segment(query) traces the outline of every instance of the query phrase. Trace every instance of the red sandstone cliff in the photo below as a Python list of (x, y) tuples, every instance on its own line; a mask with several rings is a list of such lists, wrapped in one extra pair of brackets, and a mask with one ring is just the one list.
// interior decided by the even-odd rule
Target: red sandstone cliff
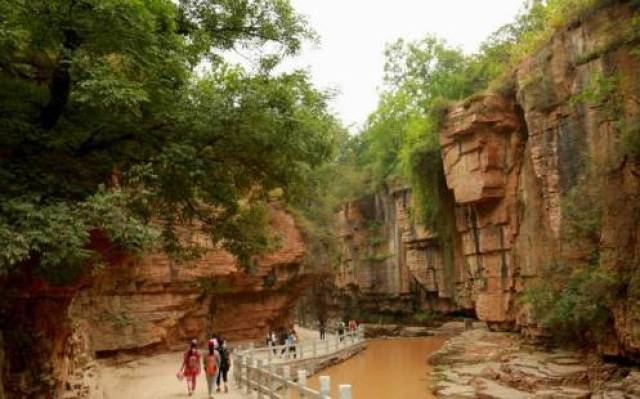
[(403, 186), (394, 186), (380, 191), (373, 195), (345, 204), (342, 209), (336, 216), (337, 230), (341, 245), (341, 263), (335, 277), (336, 286), (342, 288), (357, 288), (361, 305), (368, 308), (364, 312), (405, 314), (414, 310), (410, 303), (413, 295), (420, 296), (423, 309), (435, 309), (445, 311), (454, 310), (458, 307), (453, 300), (453, 276), (449, 275), (436, 236), (422, 225), (414, 223), (409, 214), (412, 205), (410, 189)]
[[(148, 255), (138, 259), (119, 257), (115, 263), (73, 288), (61, 289), (35, 284), (8, 293), (16, 331), (4, 331), (7, 366), (5, 378), (6, 393), (12, 398), (87, 397), (92, 389), (95, 356), (133, 355), (182, 348), (187, 340), (194, 338), (204, 339), (214, 331), (231, 340), (258, 338), (269, 325), (280, 326), (287, 322), (289, 313), (301, 291), (310, 284), (310, 275), (301, 268), (305, 250), (303, 239), (291, 216), (277, 206), (272, 206), (271, 227), (282, 239), (279, 249), (257, 259), (255, 272), (250, 274), (243, 272), (234, 257), (222, 250), (209, 251), (201, 260), (178, 265), (163, 254)], [(20, 352), (28, 349), (32, 352), (26, 364)]]
[[(421, 305), (438, 309), (471, 310), (496, 329), (516, 329), (533, 334), (542, 333), (518, 297), (527, 286), (542, 277), (544, 271), (563, 261), (579, 262), (584, 251), (598, 250), (600, 268), (624, 276), (624, 295), (613, 308), (614, 318), (609, 345), (600, 349), (606, 353), (640, 358), (640, 164), (622, 143), (624, 134), (640, 134), (640, 57), (634, 53), (638, 43), (637, 12), (629, 2), (618, 1), (601, 8), (556, 34), (535, 54), (525, 60), (516, 71), (512, 91), (481, 93), (451, 108), (446, 118), (439, 138), (447, 187), (452, 192), (456, 235), (447, 245), (454, 249), (452, 262), (444, 262), (443, 242), (405, 217), (413, 204), (406, 189), (388, 188), (373, 196), (346, 204), (338, 216), (344, 256), (336, 281), (339, 286), (357, 286), (364, 295), (382, 294), (399, 297), (412, 290), (432, 298)], [(593, 208), (603, 208), (597, 242), (563, 244), (566, 227), (571, 222), (563, 212), (562, 204), (578, 187), (594, 195), (581, 201), (593, 201)], [(372, 229), (366, 226), (382, 224)]]

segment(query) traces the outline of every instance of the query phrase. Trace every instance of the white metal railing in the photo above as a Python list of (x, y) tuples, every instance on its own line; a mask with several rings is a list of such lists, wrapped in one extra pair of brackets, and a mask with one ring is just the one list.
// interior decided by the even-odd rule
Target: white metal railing
[[(245, 389), (248, 395), (255, 390), (258, 399), (286, 399), (291, 392), (297, 392), (299, 399), (330, 399), (330, 378), (326, 376), (320, 376), (320, 391), (307, 387), (307, 371), (301, 368), (297, 369), (295, 364), (301, 360), (327, 356), (360, 344), (364, 339), (364, 331), (361, 325), (357, 331), (347, 333), (341, 336), (336, 336), (332, 339), (319, 340), (307, 343), (297, 343), (293, 346), (282, 345), (261, 347), (255, 348), (252, 343), (248, 348), (237, 348), (234, 352), (234, 370), (233, 375), (237, 385), (241, 389)], [(351, 399), (351, 385), (345, 384), (339, 386), (339, 399)], [(290, 358), (291, 353), (295, 354), (295, 359)], [(295, 381), (291, 374), (296, 375)]]

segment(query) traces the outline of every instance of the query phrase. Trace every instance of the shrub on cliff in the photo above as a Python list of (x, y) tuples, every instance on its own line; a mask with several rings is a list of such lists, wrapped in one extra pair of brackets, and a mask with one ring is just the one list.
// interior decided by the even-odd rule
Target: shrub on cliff
[(564, 196), (562, 203), (562, 214), (563, 222), (559, 240), (562, 248), (559, 262), (542, 269), (540, 280), (527, 286), (522, 295), (522, 301), (530, 306), (531, 314), (555, 339), (563, 343), (598, 344), (606, 337), (612, 321), (612, 307), (622, 295), (624, 284), (623, 278), (619, 274), (602, 269), (600, 265), (600, 255), (602, 220), (603, 215), (601, 186), (599, 182), (603, 177), (602, 172), (592, 160), (585, 176)]
[[(144, 247), (156, 237), (150, 230), (160, 230), (159, 243), (172, 253), (185, 253), (179, 226), (198, 229), (248, 263), (252, 254), (265, 249), (269, 243), (262, 207), (270, 190), (278, 186), (288, 195), (303, 195), (306, 175), (330, 156), (336, 121), (326, 110), (326, 94), (314, 89), (303, 72), (276, 75), (273, 70), (282, 56), (296, 54), (304, 40), (314, 38), (303, 19), (295, 13), (287, 0), (216, 1), (172, 0), (0, 0), (0, 236), (4, 245), (0, 249), (0, 274), (28, 261), (40, 264), (37, 269), (81, 268), (97, 254), (90, 246), (90, 232), (99, 229), (123, 249)], [(266, 54), (256, 61), (261, 67), (254, 74), (224, 63), (221, 53), (238, 45), (259, 49), (269, 43), (278, 45), (278, 55)], [(112, 215), (118, 215), (118, 228), (110, 228)]]
[(605, 338), (611, 325), (612, 318), (611, 307), (619, 294), (621, 285), (619, 278), (615, 275), (602, 271), (598, 266), (588, 265), (578, 267), (559, 264), (548, 268), (540, 280), (526, 288), (521, 297), (522, 302), (528, 305), (534, 320), (542, 325), (552, 337), (562, 343), (588, 345), (598, 344)]
[[(415, 147), (437, 147), (437, 133), (450, 100), (460, 100), (485, 87), (490, 79), (498, 72), (489, 57), (464, 55), (460, 49), (449, 46), (445, 41), (430, 35), (421, 40), (410, 42), (400, 39), (388, 45), (385, 52), (386, 57), (384, 78), (385, 88), (380, 97), (378, 107), (368, 118), (363, 130), (360, 135), (362, 142), (360, 161), (363, 168), (370, 169), (374, 185), (380, 185), (387, 179), (394, 175), (408, 178), (407, 169), (410, 153), (415, 152)], [(496, 55), (499, 51), (491, 46), (487, 46), (487, 51), (494, 50)]]
[(632, 122), (628, 122), (623, 133), (623, 141), (625, 148), (626, 152), (633, 156), (636, 160), (640, 161), (640, 119)]

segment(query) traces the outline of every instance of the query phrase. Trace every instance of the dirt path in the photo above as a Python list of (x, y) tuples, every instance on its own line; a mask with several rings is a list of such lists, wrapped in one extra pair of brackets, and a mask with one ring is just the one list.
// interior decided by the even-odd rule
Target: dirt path
[[(187, 398), (186, 382), (177, 380), (176, 375), (182, 359), (182, 352), (176, 352), (146, 358), (118, 367), (104, 367), (100, 372), (100, 384), (104, 390), (104, 399), (154, 399)], [(206, 380), (201, 376), (197, 379), (196, 393), (191, 397), (196, 398), (207, 398)], [(246, 397), (237, 393), (234, 384), (230, 381), (230, 394), (217, 394), (213, 397), (223, 397), (227, 399), (238, 399)]]
[[(162, 354), (141, 359), (119, 366), (103, 366), (100, 370), (100, 384), (103, 389), (103, 395), (94, 399), (163, 399), (188, 398), (185, 382), (177, 380), (176, 374), (181, 363), (182, 355), (181, 351), (172, 353)], [(215, 398), (232, 399), (245, 399), (251, 397), (238, 392), (234, 382), (230, 381), (229, 386), (230, 392), (226, 394), (222, 393), (213, 395)], [(207, 388), (205, 378), (200, 376), (197, 381), (196, 391), (192, 398), (202, 399), (207, 398)], [(300, 341), (308, 341), (318, 339), (318, 333), (314, 331), (296, 327)]]

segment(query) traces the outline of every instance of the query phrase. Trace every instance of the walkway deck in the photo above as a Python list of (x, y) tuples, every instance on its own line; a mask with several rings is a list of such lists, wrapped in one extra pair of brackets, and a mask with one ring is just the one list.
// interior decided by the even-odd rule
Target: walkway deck
[[(175, 377), (182, 360), (182, 352), (176, 352), (152, 356), (117, 367), (103, 367), (100, 371), (100, 383), (103, 389), (103, 396), (99, 396), (94, 399), (166, 399), (187, 398), (186, 384)], [(249, 395), (242, 393), (237, 388), (230, 372), (229, 379), (229, 393), (214, 394), (214, 398), (233, 399), (241, 399), (256, 398), (255, 394)], [(296, 328), (300, 342), (310, 342), (318, 339), (318, 332), (302, 328)], [(197, 382), (196, 393), (191, 397), (199, 399), (207, 398), (206, 382), (201, 376)], [(327, 339), (335, 341), (335, 335), (327, 334)]]

